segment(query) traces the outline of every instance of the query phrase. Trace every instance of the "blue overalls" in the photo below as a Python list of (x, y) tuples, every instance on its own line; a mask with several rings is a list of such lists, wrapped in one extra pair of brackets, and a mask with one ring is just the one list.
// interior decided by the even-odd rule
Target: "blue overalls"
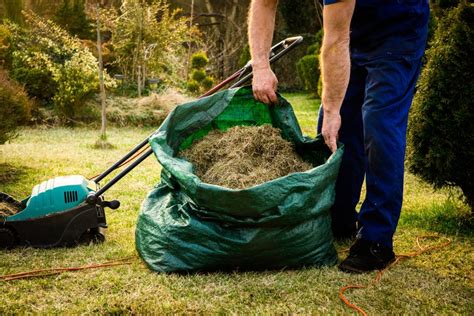
[[(345, 144), (345, 151), (336, 185), (336, 201), (332, 210), (333, 230), (336, 235), (355, 230), (355, 222), (359, 223), (359, 237), (393, 248), (392, 241), (400, 215), (403, 196), (404, 163), (408, 114), (420, 70), (421, 60), (425, 47), (428, 29), (429, 9), (428, 0), (357, 0), (351, 24), (350, 46), (351, 58), (351, 71), (349, 85), (341, 109), (342, 124), (339, 133), (339, 141)], [(360, 197), (364, 176), (366, 180), (366, 198), (358, 215), (355, 209)], [(321, 133), (322, 111), (320, 111), (317, 133)], [(326, 6), (338, 0), (326, 0)]]

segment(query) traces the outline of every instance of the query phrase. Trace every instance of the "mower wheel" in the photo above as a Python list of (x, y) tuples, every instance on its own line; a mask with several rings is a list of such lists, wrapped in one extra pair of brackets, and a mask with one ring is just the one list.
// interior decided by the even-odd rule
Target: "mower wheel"
[(103, 230), (100, 228), (91, 228), (86, 231), (81, 237), (79, 241), (79, 244), (88, 244), (92, 243), (97, 244), (103, 243), (105, 240), (105, 235), (103, 234)]
[(15, 235), (13, 231), (11, 229), (3, 227), (4, 228), (0, 228), (0, 249), (8, 249), (13, 248), (13, 247), (15, 244)]

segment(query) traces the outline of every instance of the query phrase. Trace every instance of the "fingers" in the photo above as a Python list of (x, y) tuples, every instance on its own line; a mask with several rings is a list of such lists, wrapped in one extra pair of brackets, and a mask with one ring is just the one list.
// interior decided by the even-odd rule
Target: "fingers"
[(330, 137), (324, 137), (326, 145), (328, 146), (331, 151), (331, 152), (335, 152), (337, 149), (337, 138), (332, 136), (328, 136)]
[(271, 69), (266, 69), (262, 70), (255, 70), (252, 84), (253, 88), (253, 92), (255, 99), (264, 103), (268, 105), (273, 104), (278, 104), (278, 98), (276, 93), (278, 81)]
[(273, 89), (259, 90), (255, 88), (254, 88), (253, 92), (255, 99), (264, 103), (268, 105), (274, 104), (278, 104), (278, 98), (276, 93)]

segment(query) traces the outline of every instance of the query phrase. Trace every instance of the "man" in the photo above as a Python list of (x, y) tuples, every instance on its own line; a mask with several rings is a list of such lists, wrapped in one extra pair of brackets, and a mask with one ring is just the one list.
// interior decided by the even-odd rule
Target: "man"
[[(398, 221), (401, 209), (403, 194), (404, 161), (408, 112), (411, 104), (426, 42), (429, 13), (428, 0), (325, 0), (323, 15), (324, 36), (321, 52), (321, 64), (323, 80), (322, 109), (319, 116), (318, 132), (322, 134), (327, 145), (332, 151), (336, 150), (338, 140), (346, 146), (336, 187), (336, 201), (331, 211), (334, 238), (350, 238), (358, 234), (348, 256), (339, 266), (342, 271), (359, 273), (383, 268), (394, 260), (393, 237)], [(276, 103), (277, 80), (269, 65), (268, 56), (273, 34), (277, 0), (252, 0), (249, 21), (249, 38), (253, 63), (253, 90), (255, 98), (267, 104)], [(359, 200), (364, 176), (366, 180), (366, 197), (358, 215), (355, 209)]]

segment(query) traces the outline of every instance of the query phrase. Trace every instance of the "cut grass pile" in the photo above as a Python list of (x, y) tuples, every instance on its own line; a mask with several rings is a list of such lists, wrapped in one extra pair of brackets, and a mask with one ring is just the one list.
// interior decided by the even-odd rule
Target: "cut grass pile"
[(242, 189), (254, 186), (296, 172), (303, 172), (314, 167), (309, 163), (304, 161), (296, 152), (292, 143), (282, 138), (280, 130), (266, 124), (261, 126), (235, 126), (224, 132), (217, 130), (212, 131), (202, 139), (196, 142), (189, 148), (181, 152), (180, 156), (194, 164), (196, 174), (203, 182), (222, 186), (234, 189)]
[[(371, 284), (368, 288), (347, 292), (348, 298), (363, 308), (371, 315), (399, 314), (404, 315), (459, 314), (470, 315), (474, 310), (474, 227), (469, 216), (470, 210), (459, 200), (456, 191), (436, 191), (412, 175), (406, 173), (403, 210), (394, 243), (396, 254), (408, 253), (417, 249), (415, 242), (417, 236), (432, 234), (451, 238), (452, 244), (448, 247), (404, 261), (385, 272), (381, 283), (373, 284), (374, 274), (352, 275), (339, 272), (337, 267), (257, 272), (216, 273), (183, 275), (153, 273), (137, 258), (132, 265), (70, 273), (49, 277), (0, 283), (0, 314), (215, 314), (347, 314), (352, 312), (338, 298), (338, 289), (347, 284)], [(28, 197), (33, 186), (51, 177), (70, 174), (97, 175), (151, 133), (152, 129), (112, 128), (108, 131), (109, 141), (116, 147), (109, 150), (96, 150), (91, 148), (100, 133), (96, 130), (59, 128), (32, 129), (22, 129), (20, 136), (10, 144), (0, 145), (0, 190), (19, 198)], [(106, 199), (119, 199), (121, 206), (118, 210), (107, 210), (108, 227), (106, 234), (107, 241), (103, 244), (61, 249), (39, 249), (23, 248), (0, 252), (0, 275), (41, 268), (83, 266), (136, 255), (134, 240), (135, 225), (140, 205), (147, 193), (159, 181), (160, 167), (155, 158), (149, 158), (107, 192)], [(289, 98), (305, 133), (314, 137), (318, 102), (302, 94), (290, 94)], [(340, 259), (344, 258), (350, 243), (336, 243)], [(423, 246), (431, 245), (437, 241), (425, 240)]]

